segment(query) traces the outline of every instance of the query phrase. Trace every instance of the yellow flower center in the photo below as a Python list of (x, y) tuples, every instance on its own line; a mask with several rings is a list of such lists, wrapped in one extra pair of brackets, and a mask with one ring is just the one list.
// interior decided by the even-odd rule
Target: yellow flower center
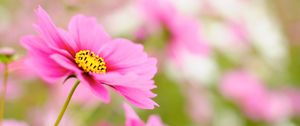
[(106, 66), (103, 58), (96, 55), (94, 54), (96, 53), (89, 51), (91, 50), (82, 50), (78, 52), (77, 52), (74, 59), (78, 66), (79, 67), (83, 69), (86, 73), (90, 72), (95, 73), (105, 73), (106, 71)]

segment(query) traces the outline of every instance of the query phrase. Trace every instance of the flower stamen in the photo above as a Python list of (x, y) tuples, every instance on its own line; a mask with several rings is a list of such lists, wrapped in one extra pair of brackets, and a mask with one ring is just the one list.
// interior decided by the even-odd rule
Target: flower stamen
[(106, 66), (103, 58), (96, 55), (94, 54), (96, 53), (89, 51), (91, 50), (82, 50), (78, 52), (77, 52), (74, 59), (78, 66), (79, 67), (83, 69), (86, 73), (90, 72), (95, 73), (105, 73), (106, 71)]

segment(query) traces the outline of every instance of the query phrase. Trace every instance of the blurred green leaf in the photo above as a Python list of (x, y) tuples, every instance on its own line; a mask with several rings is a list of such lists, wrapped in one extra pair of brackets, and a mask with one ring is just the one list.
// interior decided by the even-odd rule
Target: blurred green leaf
[(299, 86), (300, 86), (300, 47), (298, 45), (294, 44), (292, 46), (292, 43), (289, 47), (290, 55), (288, 64), (287, 73), (286, 71), (287, 75), (288, 78), (286, 83), (295, 84)]

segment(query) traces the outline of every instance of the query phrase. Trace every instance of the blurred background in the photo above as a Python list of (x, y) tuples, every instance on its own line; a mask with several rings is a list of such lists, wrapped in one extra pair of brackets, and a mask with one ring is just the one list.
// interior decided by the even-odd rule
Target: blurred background
[[(25, 122), (33, 126), (51, 126), (55, 120), (60, 109), (72, 85), (73, 80), (69, 80), (64, 84), (49, 84), (42, 80), (23, 63), (27, 53), (19, 41), (20, 37), (29, 34), (36, 34), (32, 25), (36, 20), (34, 9), (41, 5), (49, 14), (57, 26), (66, 29), (70, 18), (77, 14), (82, 14), (95, 17), (114, 38), (123, 37), (144, 45), (146, 50), (149, 54), (158, 58), (158, 72), (154, 79), (158, 87), (153, 91), (159, 95), (154, 100), (161, 106), (153, 110), (146, 110), (134, 109), (145, 122), (151, 114), (158, 114), (166, 125), (173, 126), (300, 126), (300, 0), (162, 0), (32, 0), (0, 0), (0, 47), (10, 47), (16, 50), (16, 60), (9, 65), (9, 79), (5, 115), (5, 119), (11, 119)], [(121, 106), (123, 99), (112, 92), (112, 103), (104, 104), (87, 89), (80, 85), (74, 96), (63, 120), (62, 126), (101, 126), (124, 125), (125, 119), (124, 111)], [(2, 83), (3, 66), (0, 66)]]

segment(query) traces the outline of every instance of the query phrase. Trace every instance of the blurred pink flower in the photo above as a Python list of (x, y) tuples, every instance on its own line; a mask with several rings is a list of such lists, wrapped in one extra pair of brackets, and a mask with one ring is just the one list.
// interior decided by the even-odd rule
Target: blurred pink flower
[(30, 126), (24, 122), (22, 122), (10, 119), (6, 119), (5, 121), (4, 119), (3, 126)]
[(228, 21), (228, 26), (234, 40), (232, 41), (237, 42), (234, 44), (243, 44), (245, 46), (249, 46), (249, 42), (248, 44), (249, 39), (248, 36), (249, 38), (249, 33), (247, 32), (246, 25), (244, 22), (240, 21)]
[(244, 71), (238, 70), (237, 71), (233, 71), (225, 73), (222, 78), (220, 88), (221, 91), (226, 97), (231, 98), (235, 100), (243, 102), (246, 99), (244, 98), (253, 97), (257, 97), (257, 98), (265, 96), (266, 90), (263, 85), (264, 84), (254, 76)]
[(229, 72), (224, 75), (222, 80), (220, 89), (223, 95), (232, 100), (241, 107), (241, 108), (245, 113), (247, 115), (251, 118), (257, 120), (263, 120), (269, 122), (273, 122), (278, 120), (283, 119), (291, 115), (291, 106), (289, 101), (287, 97), (278, 92), (272, 92), (266, 89), (263, 84), (259, 79), (252, 75), (244, 71), (236, 70), (238, 71), (233, 71)]
[(125, 111), (126, 117), (126, 122), (125, 126), (164, 126), (164, 125), (161, 120), (159, 116), (155, 115), (150, 116), (147, 123), (145, 124), (138, 116), (135, 112), (129, 105), (124, 103), (123, 106)]
[(265, 120), (272, 122), (280, 120), (284, 120), (288, 118), (292, 115), (292, 108), (291, 103), (286, 95), (276, 91), (272, 92), (270, 92), (269, 95), (268, 99), (265, 100), (269, 103), (265, 104), (269, 106), (265, 106), (266, 110), (266, 115)]
[(26, 57), (24, 58), (25, 57), (21, 58), (15, 60), (9, 64), (9, 70), (13, 75), (13, 76), (22, 80), (22, 81), (27, 80), (31, 80), (37, 77), (37, 74), (33, 71), (32, 70), (32, 69), (27, 66), (25, 62), (26, 61)]
[(298, 89), (287, 89), (282, 92), (288, 97), (289, 101), (291, 104), (293, 114), (299, 116), (300, 114), (300, 90)]
[(253, 97), (245, 99), (245, 102), (241, 103), (240, 102), (242, 108), (249, 117), (256, 120), (263, 120), (269, 122), (273, 122), (280, 121), (280, 120), (288, 118), (290, 115), (291, 117), (291, 105), (287, 97), (277, 92), (273, 92), (275, 93), (271, 93), (263, 97)]
[(210, 49), (207, 43), (201, 35), (201, 29), (200, 25), (196, 19), (189, 17), (184, 16), (179, 13), (169, 0), (138, 0), (138, 4), (139, 4), (141, 8), (145, 13), (145, 20), (151, 24), (151, 28), (154, 27), (162, 27), (166, 29), (169, 34), (169, 38), (168, 49), (169, 55), (176, 60), (179, 61), (178, 57), (182, 50), (186, 50), (192, 53), (197, 54), (203, 55), (205, 56), (209, 54)]
[(192, 120), (198, 125), (210, 125), (210, 122), (212, 122), (214, 110), (213, 111), (213, 107), (211, 99), (209, 97), (209, 92), (193, 85), (186, 89), (189, 90), (185, 92), (187, 97), (186, 102), (187, 107), (186, 108), (187, 111)]
[(0, 50), (0, 55), (2, 55), (11, 56), (15, 54), (15, 50), (9, 47), (1, 47)]
[(36, 11), (39, 20), (35, 26), (39, 34), (23, 37), (21, 41), (24, 46), (28, 51), (29, 55), (27, 62), (28, 65), (46, 80), (51, 81), (67, 77), (71, 75), (76, 75), (79, 80), (85, 85), (91, 88), (106, 103), (110, 101), (109, 93), (105, 87), (110, 87), (122, 95), (130, 102), (140, 108), (151, 109), (158, 105), (150, 99), (156, 96), (151, 90), (156, 87), (152, 79), (157, 70), (156, 65), (157, 62), (155, 58), (149, 57), (144, 51), (142, 46), (125, 39), (112, 39), (104, 30), (101, 25), (97, 24), (96, 19), (92, 17), (88, 17), (81, 15), (74, 16), (69, 24), (69, 30), (68, 32), (56, 27), (46, 12), (40, 7)]
[(170, 39), (169, 48), (168, 50), (171, 57), (172, 57), (178, 61), (180, 61), (179, 53), (183, 53), (180, 51), (186, 51), (190, 52), (194, 54), (198, 54), (203, 56), (207, 56), (209, 54), (210, 50), (210, 49), (207, 43), (204, 39), (200, 30), (200, 27), (197, 21), (192, 19), (193, 18), (189, 18), (181, 16), (176, 16), (178, 17), (173, 18), (171, 23), (169, 27), (170, 33)]
[(169, 25), (167, 24), (171, 22), (171, 20), (174, 16), (175, 14), (177, 17), (177, 13), (178, 13), (175, 7), (170, 3), (172, 1), (168, 0), (150, 0), (152, 1), (146, 0), (137, 0), (138, 4), (144, 12), (145, 15), (144, 15), (147, 20), (156, 25)]

